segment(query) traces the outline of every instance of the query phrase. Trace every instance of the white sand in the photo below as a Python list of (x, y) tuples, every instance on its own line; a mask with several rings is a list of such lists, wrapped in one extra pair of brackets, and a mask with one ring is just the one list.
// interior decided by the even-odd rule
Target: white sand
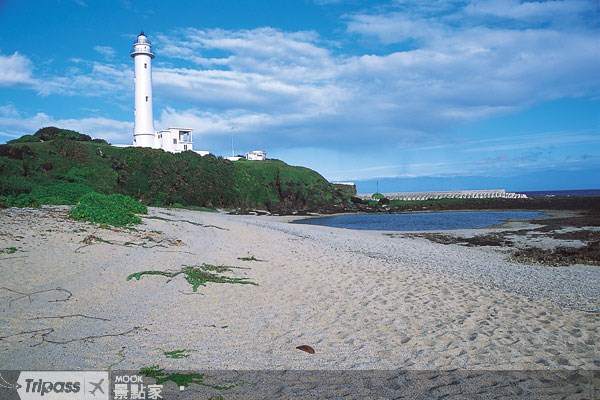
[[(137, 232), (105, 229), (68, 219), (54, 207), (38, 210), (0, 209), (0, 248), (17, 247), (17, 253), (0, 255), (0, 369), (135, 369), (152, 365), (180, 369), (541, 369), (600, 369), (599, 313), (600, 269), (592, 267), (547, 268), (510, 264), (501, 253), (487, 249), (435, 244), (425, 240), (387, 236), (379, 232), (360, 232), (305, 225), (291, 225), (272, 217), (247, 217), (177, 210), (152, 209), (150, 214), (170, 221), (146, 218)], [(210, 283), (194, 294), (182, 274), (170, 281), (164, 276), (145, 276), (139, 281), (125, 279), (131, 273), (147, 270), (179, 270), (182, 265), (199, 265), (203, 263), (222, 264), (249, 268), (235, 270), (227, 275), (248, 278), (260, 286)], [(179, 359), (166, 358), (164, 351), (187, 349), (190, 357)], [(311, 345), (317, 352), (313, 355), (295, 349), (300, 345)], [(81, 242), (91, 235), (113, 243)], [(237, 258), (251, 255), (263, 261), (242, 261)]]

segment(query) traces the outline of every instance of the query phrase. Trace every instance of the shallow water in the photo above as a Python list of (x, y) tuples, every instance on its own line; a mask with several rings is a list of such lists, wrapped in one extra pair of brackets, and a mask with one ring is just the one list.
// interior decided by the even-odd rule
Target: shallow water
[(341, 228), (361, 230), (419, 231), (438, 230), (473, 229), (490, 227), (511, 220), (516, 220), (540, 218), (546, 218), (546, 214), (535, 211), (451, 211), (447, 212), (428, 212), (393, 214), (357, 214), (305, 219), (296, 221), (293, 223), (310, 224)]

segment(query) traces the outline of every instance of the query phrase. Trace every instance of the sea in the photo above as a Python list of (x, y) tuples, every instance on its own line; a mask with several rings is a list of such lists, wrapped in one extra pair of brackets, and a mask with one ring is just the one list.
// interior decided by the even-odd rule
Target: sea
[(318, 225), (332, 227), (359, 230), (413, 231), (425, 231), (485, 228), (504, 223), (509, 220), (525, 220), (547, 218), (545, 213), (534, 211), (444, 211), (442, 212), (423, 212), (392, 214), (354, 214), (304, 219), (295, 221), (293, 223)]

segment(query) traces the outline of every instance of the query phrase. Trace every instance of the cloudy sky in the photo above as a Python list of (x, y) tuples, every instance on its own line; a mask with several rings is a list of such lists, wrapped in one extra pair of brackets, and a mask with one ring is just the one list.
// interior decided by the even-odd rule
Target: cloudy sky
[(597, 0), (534, 1), (504, 0), (469, 1), (457, 0), (282, 0), (193, 0), (187, 1), (125, 0), (0, 0), (0, 143), (50, 125), (73, 129), (117, 143), (131, 143), (133, 127), (133, 61), (129, 55), (136, 36), (143, 29), (153, 44), (154, 119), (157, 130), (179, 125), (194, 128), (194, 149), (230, 156), (232, 135), (237, 153), (264, 148), (270, 157), (313, 168), (331, 180), (357, 181), (361, 192), (371, 191), (378, 180), (383, 191), (503, 188), (511, 190), (536, 190), (600, 188), (600, 4)]

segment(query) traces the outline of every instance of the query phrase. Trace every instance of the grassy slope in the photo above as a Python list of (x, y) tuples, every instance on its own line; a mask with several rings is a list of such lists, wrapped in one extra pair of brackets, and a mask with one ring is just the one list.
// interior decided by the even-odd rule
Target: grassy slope
[(118, 148), (99, 143), (57, 139), (52, 141), (0, 145), (0, 195), (15, 196), (24, 193), (45, 193), (58, 186), (60, 192), (74, 192), (69, 195), (75, 197), (87, 188), (100, 193), (122, 193), (156, 206), (179, 204), (192, 206), (241, 208), (262, 207), (277, 211), (312, 210), (341, 203), (347, 198), (337, 191), (319, 174), (307, 168), (290, 166), (280, 161), (270, 160), (263, 162), (240, 161), (235, 163), (212, 156), (201, 157), (191, 152), (172, 154), (159, 150), (140, 148)]
[(263, 162), (247, 161), (239, 161), (235, 163), (235, 174), (236, 190), (242, 202), (258, 206), (263, 205), (276, 208), (280, 211), (287, 212), (294, 208), (307, 209), (316, 209), (330, 207), (336, 204), (340, 204), (345, 197), (338, 192), (328, 181), (314, 171), (307, 168), (290, 166), (278, 160), (268, 160)]

